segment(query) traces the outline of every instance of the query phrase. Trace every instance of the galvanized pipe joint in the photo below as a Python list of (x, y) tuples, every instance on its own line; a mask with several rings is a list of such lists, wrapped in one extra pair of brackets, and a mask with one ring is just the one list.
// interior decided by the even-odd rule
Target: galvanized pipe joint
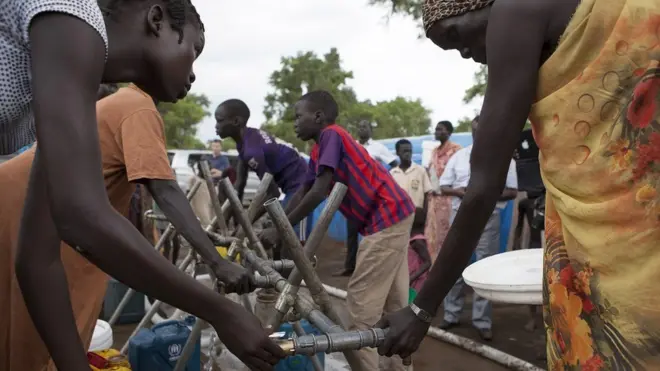
[(378, 347), (385, 339), (388, 330), (376, 328), (366, 330), (352, 331), (319, 335), (310, 334), (298, 337), (276, 341), (281, 348), (289, 355), (295, 355), (299, 354), (310, 355), (315, 354), (320, 352), (329, 353), (351, 350), (358, 350), (367, 347)]

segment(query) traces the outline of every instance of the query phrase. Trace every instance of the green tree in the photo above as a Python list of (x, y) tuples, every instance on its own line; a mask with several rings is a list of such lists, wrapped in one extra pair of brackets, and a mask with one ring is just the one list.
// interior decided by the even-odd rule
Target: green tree
[(412, 17), (416, 20), (421, 20), (422, 16), (422, 8), (423, 0), (370, 0), (369, 3), (371, 5), (385, 5), (389, 7), (391, 14), (397, 14), (408, 15)]
[[(389, 7), (391, 14), (400, 14), (409, 16), (417, 21), (421, 22), (422, 16), (422, 10), (423, 0), (370, 0), (369, 5), (385, 5)], [(488, 77), (488, 70), (486, 65), (480, 65), (479, 69), (474, 75), (474, 84), (464, 92), (463, 102), (467, 104), (485, 95)], [(458, 132), (466, 132), (470, 131), (471, 117), (465, 117), (460, 119), (455, 131)], [(524, 129), (531, 128), (531, 122), (528, 120), (525, 125)]]
[(429, 111), (422, 104), (421, 100), (412, 100), (400, 97), (393, 100), (374, 103), (368, 100), (362, 101), (358, 100), (355, 91), (346, 83), (353, 77), (353, 73), (342, 68), (338, 49), (332, 48), (329, 53), (319, 57), (313, 52), (299, 53), (295, 56), (281, 58), (281, 68), (271, 74), (269, 81), (273, 91), (265, 97), (266, 103), (264, 111), (267, 121), (262, 125), (262, 129), (277, 137), (290, 143), (300, 150), (305, 151), (308, 147), (306, 143), (296, 138), (293, 128), (294, 117), (293, 106), (304, 92), (321, 89), (331, 93), (338, 103), (339, 111), (338, 123), (354, 133), (357, 123), (363, 120), (377, 121), (378, 129), (374, 132), (377, 138), (396, 136), (414, 135), (426, 133), (430, 126)]
[(458, 133), (465, 132), (471, 132), (471, 125), (473, 118), (468, 117), (464, 117), (458, 121), (458, 123), (454, 129), (454, 132)]
[(430, 110), (424, 107), (420, 99), (411, 100), (401, 97), (396, 97), (395, 99), (376, 103), (373, 107), (371, 120), (377, 123), (378, 127), (374, 132), (374, 138), (377, 139), (428, 134), (431, 125), (430, 114)]
[(163, 118), (165, 126), (165, 132), (168, 148), (185, 149), (205, 149), (206, 145), (196, 137), (198, 124), (209, 114), (208, 109), (210, 102), (206, 96), (202, 94), (188, 94), (185, 98), (175, 103), (159, 103), (157, 107)]
[(488, 76), (488, 70), (486, 65), (480, 65), (480, 66), (477, 72), (475, 72), (473, 79), (473, 85), (464, 92), (463, 102), (466, 104), (470, 103), (476, 99), (484, 96), (486, 91), (487, 82)]
[(293, 128), (295, 118), (293, 107), (296, 101), (302, 96), (304, 91), (321, 90), (329, 91), (338, 102), (340, 112), (345, 115), (349, 108), (357, 103), (357, 99), (353, 90), (345, 83), (354, 76), (352, 72), (343, 70), (339, 54), (336, 48), (332, 48), (329, 52), (320, 58), (313, 52), (299, 53), (292, 57), (282, 57), (281, 62), (281, 68), (270, 75), (269, 82), (274, 91), (266, 96), (266, 105), (264, 109), (264, 114), (267, 120), (261, 128), (279, 138), (291, 143), (300, 150), (304, 150), (307, 145), (296, 137)]

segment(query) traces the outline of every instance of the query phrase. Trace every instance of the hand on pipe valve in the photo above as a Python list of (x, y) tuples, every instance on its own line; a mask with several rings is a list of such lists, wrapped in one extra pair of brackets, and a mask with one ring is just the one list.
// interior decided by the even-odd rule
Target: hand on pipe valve
[(265, 247), (270, 248), (274, 250), (281, 248), (281, 239), (279, 233), (275, 227), (271, 227), (263, 230), (258, 235), (259, 239)]
[(211, 273), (217, 279), (219, 284), (218, 286), (223, 288), (226, 293), (231, 293), (244, 294), (254, 291), (257, 287), (255, 286), (254, 277), (250, 271), (238, 264), (224, 260), (222, 260), (221, 263), (211, 266), (210, 265)]
[[(372, 328), (367, 330), (351, 331), (335, 333), (328, 333), (320, 335), (306, 335), (298, 337), (288, 338), (283, 338), (285, 333), (274, 333), (270, 336), (282, 349), (289, 356), (298, 354), (311, 355), (321, 352), (330, 353), (352, 350), (357, 350), (367, 347), (375, 348), (383, 344), (390, 329)], [(412, 364), (410, 356), (403, 358), (404, 367)]]

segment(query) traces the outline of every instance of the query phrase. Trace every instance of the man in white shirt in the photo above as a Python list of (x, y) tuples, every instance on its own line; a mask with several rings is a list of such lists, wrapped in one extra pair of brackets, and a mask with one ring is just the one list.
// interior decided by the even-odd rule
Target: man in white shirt
[[(397, 166), (397, 159), (395, 155), (389, 151), (385, 145), (372, 139), (372, 125), (369, 121), (363, 120), (358, 125), (357, 131), (358, 143), (365, 147), (370, 156), (383, 164), (392, 167)], [(347, 221), (347, 238), (346, 242), (347, 248), (347, 253), (344, 268), (333, 275), (337, 276), (351, 276), (355, 267), (358, 244), (358, 231), (355, 225)]]
[[(452, 196), (452, 210), (450, 222), (453, 221), (460, 205), (470, 178), (470, 161), (472, 145), (456, 152), (449, 161), (439, 181), (440, 189), (443, 194)], [(511, 160), (506, 180), (505, 188), (482, 234), (475, 252), (477, 260), (496, 254), (500, 244), (500, 211), (506, 207), (506, 201), (516, 198), (518, 183), (515, 162)], [(464, 295), (463, 291), (464, 285), (463, 279), (459, 278), (445, 298), (443, 303), (444, 311), (444, 319), (439, 328), (448, 329), (458, 325), (464, 301)], [(492, 334), (491, 303), (486, 299), (474, 294), (472, 320), (474, 326), (483, 340), (492, 340)], [(474, 139), (477, 134), (479, 115), (472, 121), (472, 134)]]
[(358, 125), (357, 134), (359, 143), (366, 149), (370, 156), (385, 165), (393, 167), (397, 165), (397, 159), (395, 155), (389, 151), (385, 145), (372, 139), (372, 124), (364, 119)]
[(412, 143), (406, 139), (400, 139), (395, 145), (396, 152), (399, 158), (399, 165), (391, 169), (390, 172), (397, 183), (408, 193), (416, 207), (416, 213), (422, 213), (426, 214), (427, 194), (432, 190), (431, 181), (424, 167), (412, 162)]

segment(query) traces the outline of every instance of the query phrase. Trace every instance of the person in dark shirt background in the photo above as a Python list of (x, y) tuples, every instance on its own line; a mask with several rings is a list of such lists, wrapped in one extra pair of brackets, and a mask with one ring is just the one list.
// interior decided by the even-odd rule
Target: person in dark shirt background
[[(271, 173), (275, 179), (269, 193), (269, 197), (280, 197), (280, 191), (286, 195), (282, 203), (285, 207), (293, 195), (303, 184), (307, 173), (307, 163), (294, 148), (276, 142), (274, 138), (267, 133), (258, 129), (247, 127), (250, 111), (247, 105), (239, 99), (229, 99), (218, 106), (215, 113), (217, 134), (222, 138), (231, 137), (236, 143), (239, 154), (235, 187), (240, 199), (242, 199), (249, 171), (254, 171), (261, 180), (266, 173)], [(301, 222), (302, 228), (296, 224), (295, 228), (299, 235), (301, 241), (305, 241), (311, 230), (311, 214)], [(266, 210), (262, 208), (260, 215)]]

